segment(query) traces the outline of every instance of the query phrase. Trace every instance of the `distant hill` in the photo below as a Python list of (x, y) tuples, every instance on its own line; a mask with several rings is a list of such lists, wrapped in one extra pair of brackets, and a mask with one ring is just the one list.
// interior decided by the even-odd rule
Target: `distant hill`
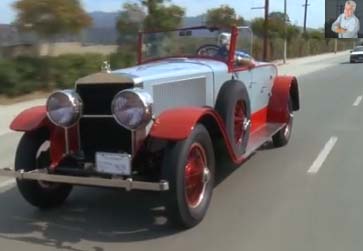
[[(120, 12), (92, 12), (88, 14), (92, 17), (93, 22), (92, 27), (88, 28), (83, 31), (78, 35), (65, 35), (59, 36), (54, 40), (57, 42), (82, 42), (85, 44), (116, 44), (118, 36), (118, 32), (115, 27), (116, 27), (117, 20)], [(7, 24), (0, 24), (0, 45), (10, 45), (28, 43), (34, 43), (40, 40), (35, 34), (19, 32), (14, 26)], [(203, 24), (205, 16), (201, 15), (202, 16), (190, 17), (185, 17), (183, 21), (183, 27), (194, 26), (198, 26)]]
[[(121, 12), (92, 12), (88, 14), (92, 17), (93, 21), (93, 28), (110, 28), (110, 27), (114, 28), (117, 22), (118, 17), (120, 13)], [(182, 26), (186, 27), (187, 26), (198, 26), (203, 24), (205, 17), (205, 15), (199, 15), (201, 16), (191, 17), (186, 17), (184, 18)]]
[(92, 13), (88, 13), (91, 17), (93, 21), (93, 28), (101, 28), (110, 27), (114, 28), (116, 24), (120, 12), (90, 12)]

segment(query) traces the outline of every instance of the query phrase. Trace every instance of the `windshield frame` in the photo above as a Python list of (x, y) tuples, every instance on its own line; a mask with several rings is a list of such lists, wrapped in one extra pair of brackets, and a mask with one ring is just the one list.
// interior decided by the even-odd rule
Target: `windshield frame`
[[(152, 31), (144, 31), (138, 33), (138, 44), (137, 61), (138, 65), (144, 64), (149, 62), (158, 61), (163, 59), (184, 57), (186, 58), (209, 59), (214, 60), (226, 63), (228, 66), (229, 71), (233, 68), (235, 49), (236, 51), (236, 43), (238, 35), (238, 29), (236, 26), (228, 27), (219, 27), (199, 26), (195, 26), (193, 27), (189, 27), (177, 29), (170, 30), (156, 31), (158, 30)], [(160, 33), (167, 32), (180, 31), (197, 30), (197, 29), (220, 30), (230, 30), (231, 34), (231, 41), (229, 53), (227, 60), (219, 59), (215, 57), (195, 55), (196, 56), (184, 55), (176, 55), (156, 58), (144, 60), (143, 58), (143, 54), (142, 50), (143, 46), (143, 39), (145, 34)]]

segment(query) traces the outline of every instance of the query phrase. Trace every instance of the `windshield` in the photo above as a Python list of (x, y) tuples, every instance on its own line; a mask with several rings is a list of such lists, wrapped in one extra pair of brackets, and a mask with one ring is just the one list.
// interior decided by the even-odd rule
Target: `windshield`
[(231, 36), (229, 31), (217, 29), (209, 29), (204, 27), (202, 28), (185, 29), (165, 32), (144, 33), (142, 37), (142, 46), (141, 50), (142, 56), (141, 60), (143, 62), (160, 58), (171, 57), (203, 57), (212, 58), (224, 61), (227, 61), (228, 57), (228, 52), (222, 50), (224, 49), (228, 50), (230, 43)]

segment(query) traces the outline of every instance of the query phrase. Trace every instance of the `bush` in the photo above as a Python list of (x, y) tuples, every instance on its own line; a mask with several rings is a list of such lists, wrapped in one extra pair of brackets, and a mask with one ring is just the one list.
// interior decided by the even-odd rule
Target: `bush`
[(73, 87), (77, 79), (96, 72), (100, 71), (102, 63), (105, 59), (103, 55), (99, 54), (82, 54), (84, 55), (76, 54), (69, 54), (63, 55), (53, 58), (49, 58), (50, 72), (50, 85), (60, 89), (71, 88)]
[[(44, 57), (40, 58), (26, 57), (20, 57), (13, 59), (0, 59), (0, 94), (4, 94), (8, 96), (14, 96), (28, 93), (39, 90), (52, 90), (56, 88), (62, 89), (69, 88), (73, 88), (76, 80), (92, 73), (99, 72), (101, 69), (102, 63), (106, 60), (110, 61), (112, 70), (130, 66), (136, 64), (136, 52), (132, 48), (125, 47), (107, 57), (100, 54), (69, 54), (56, 57)], [(288, 58), (298, 57), (327, 52), (334, 50), (334, 39), (321, 39), (317, 34), (313, 34), (311, 39), (305, 39), (300, 36), (294, 37), (288, 42)], [(283, 56), (283, 40), (279, 38), (270, 39), (269, 45), (270, 49), (269, 60), (281, 59)], [(253, 49), (253, 55), (258, 59), (262, 59), (263, 45), (262, 38), (256, 37)], [(352, 47), (352, 41), (338, 41), (338, 50), (344, 50)]]
[(35, 90), (45, 89), (47, 87), (47, 83), (44, 81), (44, 72), (45, 66), (43, 60), (39, 59), (30, 58), (24, 57), (20, 57), (12, 60), (4, 60), (0, 61), (0, 94), (5, 94), (8, 96), (14, 96), (29, 93)]
[(13, 62), (9, 61), (5, 61), (4, 60), (0, 61), (0, 94), (6, 94), (10, 96), (14, 93), (14, 88), (20, 80), (16, 70), (16, 66)]
[(111, 54), (109, 58), (110, 64), (112, 69), (118, 69), (128, 67), (132, 65), (136, 64), (136, 57), (137, 57), (136, 53), (132, 52), (120, 52), (122, 51), (115, 53)]

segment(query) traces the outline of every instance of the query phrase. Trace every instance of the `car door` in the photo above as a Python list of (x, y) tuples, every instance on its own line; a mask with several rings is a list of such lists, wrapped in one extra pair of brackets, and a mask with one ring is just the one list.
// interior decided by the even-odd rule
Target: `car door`
[[(244, 83), (247, 89), (249, 95), (252, 115), (257, 111), (261, 94), (260, 91), (262, 87), (262, 81), (260, 81), (256, 75), (254, 68), (247, 64), (248, 65), (234, 64), (234, 71), (235, 77)], [(252, 41), (251, 37), (252, 35), (251, 30), (245, 27), (238, 28), (238, 35), (236, 43), (236, 53), (243, 52), (249, 54), (251, 53), (252, 45)]]

